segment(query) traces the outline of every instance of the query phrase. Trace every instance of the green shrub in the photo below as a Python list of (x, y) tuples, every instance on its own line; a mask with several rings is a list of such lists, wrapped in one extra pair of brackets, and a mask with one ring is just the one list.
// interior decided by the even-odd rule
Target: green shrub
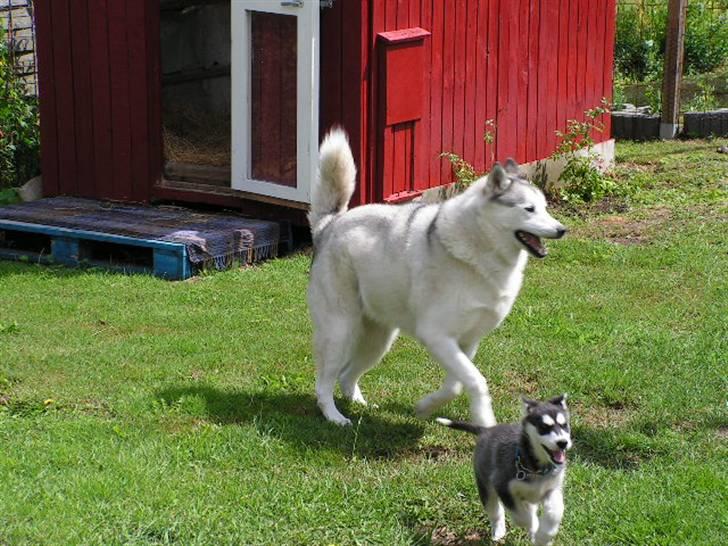
[(710, 16), (705, 2), (690, 2), (688, 6), (688, 14), (685, 41), (685, 71), (691, 74), (701, 74), (713, 71), (728, 61), (728, 1), (723, 7), (726, 11), (719, 15)]
[(27, 96), (24, 83), (16, 74), (10, 56), (9, 48), (4, 31), (0, 27), (0, 188), (18, 185), (38, 174), (40, 149), (37, 99)]
[(604, 128), (601, 118), (609, 113), (608, 103), (603, 99), (602, 106), (585, 111), (585, 121), (571, 120), (567, 121), (567, 131), (555, 131), (560, 141), (551, 159), (564, 161), (565, 165), (559, 179), (560, 185), (555, 189), (549, 186), (545, 188), (548, 193), (564, 202), (575, 204), (597, 201), (608, 195), (616, 193), (618, 189), (617, 184), (599, 168), (597, 154), (589, 150), (595, 144), (591, 134), (595, 132), (602, 132)]
[[(615, 64), (618, 72), (629, 80), (642, 82), (659, 78), (664, 61), (665, 39), (667, 16), (667, 0), (661, 2), (647, 5), (644, 10), (632, 3), (620, 2), (617, 20), (617, 34), (615, 46)], [(688, 7), (685, 42), (685, 56), (684, 71), (690, 74), (700, 74), (710, 72), (728, 63), (728, 1), (716, 2), (713, 10), (709, 10), (709, 2), (690, 1)]]

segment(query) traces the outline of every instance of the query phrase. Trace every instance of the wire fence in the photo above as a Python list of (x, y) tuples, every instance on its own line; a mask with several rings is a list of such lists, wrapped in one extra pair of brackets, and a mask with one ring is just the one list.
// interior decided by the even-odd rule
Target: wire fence
[(3, 32), (0, 33), (6, 40), (11, 62), (16, 72), (25, 82), (28, 95), (37, 96), (38, 91), (37, 70), (37, 62), (35, 30), (33, 19), (33, 0), (0, 0), (0, 26)]

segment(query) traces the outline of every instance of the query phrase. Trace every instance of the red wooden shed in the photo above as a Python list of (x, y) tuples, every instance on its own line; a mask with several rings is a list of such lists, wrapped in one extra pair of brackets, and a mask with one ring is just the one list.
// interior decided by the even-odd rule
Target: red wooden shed
[[(360, 173), (355, 202), (395, 201), (452, 181), (451, 169), (441, 152), (455, 152), (484, 170), (495, 160), (512, 156), (522, 163), (548, 157), (557, 145), (555, 130), (564, 130), (567, 120), (611, 97), (616, 0), (70, 0), (35, 0), (39, 67), (44, 193), (138, 202), (167, 201), (210, 204), (278, 214), (307, 208), (309, 183), (315, 172), (318, 139), (327, 128), (338, 122), (348, 131)], [(495, 121), (495, 142), (488, 145), (483, 137), (487, 120)], [(597, 139), (609, 139), (609, 129)]]

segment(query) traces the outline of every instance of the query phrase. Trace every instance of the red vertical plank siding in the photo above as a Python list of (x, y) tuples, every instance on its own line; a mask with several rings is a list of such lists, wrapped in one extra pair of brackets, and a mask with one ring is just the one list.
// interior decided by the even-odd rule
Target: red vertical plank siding
[(89, 102), (92, 112), (94, 143), (94, 196), (107, 191), (106, 187), (113, 181), (113, 158), (112, 154), (113, 142), (111, 122), (111, 100), (110, 77), (108, 31), (108, 0), (89, 0), (89, 16), (90, 69), (92, 88)]
[(530, 7), (530, 22), (528, 62), (528, 68), (529, 72), (528, 81), (528, 88), (527, 114), (528, 123), (527, 150), (526, 161), (532, 161), (538, 158), (538, 126), (539, 112), (538, 108), (539, 96), (539, 61), (540, 57), (539, 38), (540, 8), (540, 3), (533, 1)]
[(91, 95), (91, 79), (89, 69), (90, 62), (89, 25), (87, 0), (70, 0), (71, 51), (73, 70), (74, 123), (77, 161), (76, 180), (78, 196), (93, 197), (95, 191), (94, 184), (94, 161), (92, 115), (92, 104), (89, 99)]
[[(595, 64), (594, 68), (595, 72), (594, 87), (593, 96), (594, 100), (592, 108), (599, 106), (602, 100), (605, 96), (603, 92), (604, 74), (604, 55), (605, 51), (603, 46), (605, 35), (606, 15), (604, 6), (598, 6), (599, 9), (595, 10), (595, 29), (596, 29), (593, 47), (595, 51)], [(595, 130), (592, 135), (595, 142), (602, 139), (600, 131)]]
[(128, 48), (128, 24), (125, 2), (110, 1), (108, 5), (109, 9), (109, 50), (111, 74), (112, 155), (114, 168), (112, 186), (103, 190), (99, 196), (128, 201), (131, 197), (131, 114)]
[(56, 115), (59, 162), (59, 194), (78, 195), (75, 123), (74, 108), (74, 90), (73, 69), (70, 44), (71, 40), (69, 0), (52, 0), (52, 12), (54, 69), (54, 80), (57, 106)]
[(39, 103), (41, 134), (41, 154), (44, 191), (46, 195), (52, 196), (59, 193), (57, 112), (56, 103), (56, 93), (54, 79), (53, 36), (53, 29), (51, 17), (51, 4), (53, 0), (36, 0), (34, 7), (38, 54), (38, 72), (40, 105)]
[(498, 87), (499, 59), (498, 54), (499, 32), (499, 23), (500, 13), (498, 0), (488, 0), (488, 6), (487, 55), (486, 59), (487, 65), (486, 96), (486, 118), (495, 122), (495, 142), (487, 146), (486, 151), (488, 156), (487, 161), (487, 165), (489, 168), (495, 158), (498, 142), (500, 138), (500, 127), (498, 124), (498, 105), (499, 101), (498, 92)]
[(442, 173), (446, 172), (444, 165), (448, 162), (439, 155), (444, 151), (442, 144), (442, 124), (443, 120), (442, 109), (442, 102), (443, 90), (441, 84), (444, 72), (443, 59), (444, 31), (444, 2), (433, 0), (432, 9), (432, 23), (429, 29), (432, 33), (430, 38), (431, 48), (431, 55), (430, 116), (429, 150), (430, 166), (430, 185), (442, 184), (444, 179)]
[(555, 144), (555, 137), (554, 132), (556, 115), (557, 71), (558, 39), (558, 5), (552, 0), (542, 2), (541, 19), (540, 23), (541, 35), (540, 43), (541, 51), (539, 66), (538, 143), (537, 149), (539, 157), (546, 157), (553, 151)]
[(131, 113), (132, 153), (131, 157), (132, 161), (131, 168), (132, 176), (130, 193), (132, 200), (140, 202), (147, 199), (149, 190), (148, 175), (150, 156), (149, 150), (148, 115), (149, 108), (148, 99), (148, 90), (150, 83), (147, 64), (147, 34), (145, 6), (146, 2), (142, 0), (134, 0), (127, 3), (127, 17), (129, 29), (130, 100), (133, 107)]
[(387, 30), (396, 30), (410, 27), (409, 14), (411, 0), (397, 0), (396, 5), (396, 18), (392, 25), (388, 20), (388, 26)]
[(366, 94), (362, 92), (362, 87), (365, 83), (362, 73), (362, 64), (361, 60), (363, 43), (360, 35), (352, 30), (363, 27), (362, 6), (356, 3), (346, 5), (342, 2), (340, 7), (341, 15), (339, 31), (341, 39), (342, 58), (340, 75), (341, 83), (340, 87), (341, 121), (350, 135), (350, 141), (354, 158), (359, 170), (359, 183), (353, 199), (355, 203), (360, 202), (361, 196), (366, 194), (365, 182), (367, 178), (366, 164), (362, 160), (362, 143), (367, 141), (361, 137), (366, 128), (364, 121), (366, 117)]
[(582, 113), (587, 104), (587, 81), (589, 77), (589, 68), (588, 64), (589, 52), (589, 8), (591, 0), (580, 0), (579, 13), (580, 17), (579, 32), (579, 65), (578, 76), (579, 80), (578, 105), (578, 109), (575, 116), (579, 119), (582, 119)]
[(527, 147), (528, 129), (527, 125), (528, 121), (528, 111), (527, 107), (528, 95), (528, 63), (527, 63), (529, 44), (529, 20), (530, 10), (529, 8), (530, 0), (520, 0), (518, 15), (519, 26), (518, 31), (518, 39), (519, 57), (517, 61), (517, 87), (518, 91), (517, 108), (517, 134), (516, 153), (515, 158), (520, 163), (527, 161)]
[(568, 44), (566, 52), (566, 95), (564, 107), (566, 114), (566, 120), (573, 119), (577, 110), (576, 106), (577, 96), (577, 67), (578, 63), (577, 58), (578, 36), (577, 28), (578, 26), (578, 0), (569, 0), (568, 21)]
[[(443, 152), (461, 152), (455, 148), (455, 144), (453, 136), (453, 125), (455, 116), (453, 99), (455, 95), (455, 35), (457, 31), (452, 4), (445, 11), (443, 19), (443, 64), (442, 87), (442, 115), (441, 138), (441, 148)], [(450, 163), (446, 161), (442, 163), (441, 180), (444, 183), (452, 180), (452, 173)]]
[(321, 11), (320, 58), (320, 131), (322, 137), (336, 122), (341, 122), (342, 108), (342, 80), (341, 76), (343, 48), (342, 23), (342, 17), (344, 9), (343, 3), (336, 1), (331, 9), (325, 9)]
[[(431, 152), (430, 144), (431, 114), (430, 110), (432, 91), (432, 35), (425, 43), (425, 50), (424, 57), (425, 61), (424, 88), (424, 114), (420, 122), (415, 138), (414, 167), (414, 174), (415, 190), (421, 190), (428, 188), (430, 183), (430, 171), (434, 156)], [(421, 10), (418, 19), (418, 26), (428, 30), (432, 30), (432, 5), (431, 0), (422, 0)], [(411, 14), (411, 18), (417, 16), (417, 11), (415, 15)]]
[[(604, 73), (603, 94), (611, 103), (613, 99), (613, 74), (616, 18), (616, 0), (606, 0), (605, 17), (606, 21), (604, 43), (605, 50), (604, 63)], [(602, 139), (607, 139), (611, 137), (611, 116), (605, 116), (605, 128)]]
[(496, 155), (499, 160), (515, 156), (517, 151), (518, 66), (520, 61), (519, 38), (518, 3), (513, 1), (501, 1), (500, 6), (498, 52), (498, 113), (497, 124), (499, 129), (496, 147)]
[(587, 36), (590, 38), (585, 42), (586, 58), (585, 90), (583, 110), (591, 108), (594, 103), (595, 73), (595, 45), (592, 38), (595, 34), (595, 7), (591, 2), (585, 6), (585, 15), (587, 23)]
[(565, 129), (567, 112), (566, 113), (567, 79), (567, 63), (568, 43), (569, 35), (567, 31), (569, 19), (568, 0), (560, 0), (559, 5), (558, 50), (558, 66), (557, 70), (558, 80), (556, 125), (555, 129), (561, 131)]
[(470, 160), (472, 156), (466, 153), (464, 146), (466, 105), (465, 90), (465, 81), (467, 73), (467, 18), (467, 0), (459, 0), (454, 7), (454, 26), (452, 30), (452, 38), (454, 42), (453, 93), (452, 99), (453, 107), (452, 140), (452, 150)]
[(486, 128), (487, 117), (486, 112), (486, 94), (487, 58), (487, 41), (488, 17), (487, 2), (479, 0), (478, 4), (476, 34), (474, 41), (475, 48), (473, 52), (475, 68), (475, 133), (473, 163), (479, 171), (485, 170), (486, 155), (484, 135)]
[(478, 5), (480, 0), (468, 0), (464, 14), (466, 27), (465, 36), (465, 68), (464, 116), (464, 130), (463, 155), (474, 164), (476, 160), (476, 127), (481, 126), (484, 120), (478, 120), (476, 103), (477, 69), (477, 39)]
[(162, 106), (161, 93), (162, 85), (161, 62), (161, 38), (160, 9), (156, 2), (144, 2), (146, 9), (146, 21), (147, 35), (146, 39), (147, 49), (146, 61), (148, 77), (148, 87), (147, 92), (148, 110), (147, 115), (149, 146), (149, 160), (147, 178), (147, 193), (144, 201), (149, 200), (152, 186), (161, 180), (163, 171), (162, 118)]

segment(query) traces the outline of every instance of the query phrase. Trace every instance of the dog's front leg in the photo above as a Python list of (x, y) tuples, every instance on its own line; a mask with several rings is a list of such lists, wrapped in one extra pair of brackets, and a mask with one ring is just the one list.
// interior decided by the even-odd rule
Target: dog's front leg
[(522, 501), (516, 501), (515, 507), (511, 510), (511, 514), (514, 524), (526, 530), (531, 540), (534, 541), (538, 526), (537, 509), (537, 505)]
[[(434, 358), (441, 364), (448, 374), (448, 379), (461, 383), (468, 393), (470, 399), (471, 417), (473, 424), (488, 427), (494, 426), (496, 422), (493, 412), (487, 383), (484, 377), (460, 347), (456, 339), (445, 337), (435, 337), (421, 332), (418, 336)], [(418, 410), (425, 414), (423, 410), (432, 408), (422, 408), (418, 406)]]
[(534, 543), (541, 546), (546, 546), (551, 544), (558, 531), (563, 516), (564, 510), (563, 494), (561, 488), (556, 488), (549, 493), (546, 497), (543, 504), (543, 513), (539, 520), (537, 534), (536, 532)]

